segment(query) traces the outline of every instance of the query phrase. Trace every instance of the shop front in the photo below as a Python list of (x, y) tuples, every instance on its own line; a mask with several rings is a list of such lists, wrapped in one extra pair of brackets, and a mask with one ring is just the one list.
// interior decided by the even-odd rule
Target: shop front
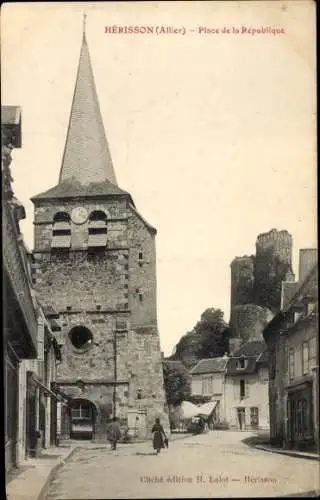
[(313, 410), (312, 381), (296, 386), (287, 388), (287, 446), (290, 448), (306, 449), (314, 447), (314, 431)]

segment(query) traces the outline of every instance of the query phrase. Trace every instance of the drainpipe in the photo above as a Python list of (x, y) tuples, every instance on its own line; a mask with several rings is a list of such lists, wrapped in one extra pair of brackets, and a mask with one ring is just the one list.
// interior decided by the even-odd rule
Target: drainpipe
[(113, 349), (114, 347), (114, 380), (113, 399), (113, 417), (116, 418), (116, 394), (117, 374), (117, 354), (116, 335), (116, 330), (114, 330)]

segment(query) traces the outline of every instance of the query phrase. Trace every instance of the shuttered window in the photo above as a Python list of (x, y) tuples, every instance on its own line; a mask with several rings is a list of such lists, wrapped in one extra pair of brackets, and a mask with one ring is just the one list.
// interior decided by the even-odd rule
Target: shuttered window
[(89, 220), (88, 235), (88, 247), (105, 247), (107, 243), (107, 223), (106, 214), (101, 211), (95, 211), (90, 214)]
[(210, 374), (209, 376), (203, 376), (202, 379), (202, 394), (205, 395), (211, 395), (213, 392), (213, 378)]
[(51, 248), (70, 248), (71, 244), (71, 235), (70, 216), (65, 212), (58, 212), (54, 217), (53, 227), (52, 232), (52, 237)]

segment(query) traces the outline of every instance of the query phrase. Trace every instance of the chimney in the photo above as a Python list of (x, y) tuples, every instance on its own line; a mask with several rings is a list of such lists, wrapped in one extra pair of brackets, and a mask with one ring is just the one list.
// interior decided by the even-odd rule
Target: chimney
[(317, 264), (318, 260), (318, 250), (316, 249), (300, 249), (299, 258), (299, 282), (302, 283), (306, 278), (313, 267)]

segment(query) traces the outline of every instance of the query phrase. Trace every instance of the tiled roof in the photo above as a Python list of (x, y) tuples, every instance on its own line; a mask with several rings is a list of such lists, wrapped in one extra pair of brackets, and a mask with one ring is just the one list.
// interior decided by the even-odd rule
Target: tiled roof
[(215, 358), (211, 358), (203, 359), (198, 362), (196, 366), (191, 369), (190, 373), (194, 375), (195, 374), (213, 373), (217, 372), (221, 372), (225, 369), (228, 359), (227, 357), (217, 357)]
[(130, 194), (108, 181), (91, 183), (87, 185), (82, 184), (74, 178), (69, 178), (52, 188), (31, 198), (32, 201), (37, 200), (56, 198), (65, 198), (80, 197), (114, 195), (125, 195), (130, 196)]
[(21, 108), (17, 106), (1, 106), (1, 123), (5, 125), (15, 125), (19, 124), (21, 117)]
[(232, 353), (232, 357), (235, 358), (243, 356), (258, 356), (267, 348), (266, 343), (262, 340), (253, 340), (251, 341), (249, 340), (239, 348), (239, 349)]

